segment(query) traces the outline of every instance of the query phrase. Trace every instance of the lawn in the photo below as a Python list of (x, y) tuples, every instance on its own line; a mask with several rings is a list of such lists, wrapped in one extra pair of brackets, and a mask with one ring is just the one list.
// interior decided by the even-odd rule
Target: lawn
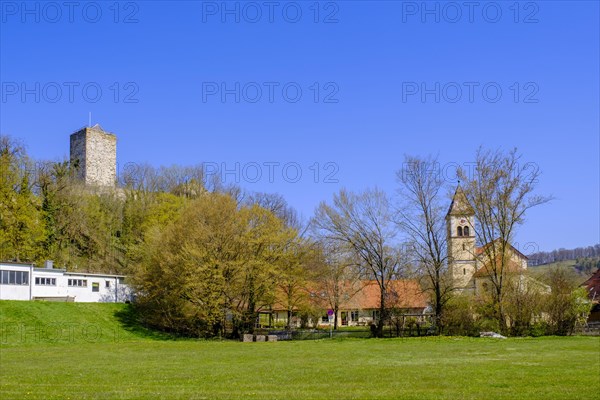
[[(388, 399), (598, 399), (600, 391), (600, 337), (488, 339), (462, 338), (358, 339), (252, 343), (222, 341), (168, 340), (128, 326), (124, 317), (125, 305), (108, 305), (90, 310), (84, 306), (34, 303), (1, 302), (2, 346), (0, 350), (0, 399), (149, 399), (153, 398), (176, 399)], [(57, 307), (64, 314), (45, 321), (39, 315)], [(36, 323), (15, 325), (15, 321), (28, 322), (32, 317)], [(93, 315), (98, 323), (81, 322)], [(69, 323), (71, 312), (76, 321)]]

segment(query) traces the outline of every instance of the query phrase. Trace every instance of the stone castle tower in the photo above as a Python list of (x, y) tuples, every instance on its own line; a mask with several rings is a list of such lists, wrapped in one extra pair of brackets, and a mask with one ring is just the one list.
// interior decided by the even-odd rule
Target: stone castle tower
[(70, 158), (72, 165), (78, 165), (78, 175), (83, 181), (87, 185), (106, 187), (115, 187), (117, 177), (116, 154), (116, 136), (112, 133), (105, 131), (97, 124), (92, 127), (85, 127), (70, 135)]
[(467, 288), (472, 279), (477, 267), (476, 258), (476, 246), (474, 224), (474, 219), (475, 213), (464, 192), (459, 184), (456, 190), (448, 212), (446, 216), (449, 272), (455, 287)]

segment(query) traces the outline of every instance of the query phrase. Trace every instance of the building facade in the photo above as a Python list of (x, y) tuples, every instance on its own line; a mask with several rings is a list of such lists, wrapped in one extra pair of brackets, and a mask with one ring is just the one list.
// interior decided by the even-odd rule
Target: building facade
[(33, 264), (11, 263), (2, 262), (0, 266), (0, 300), (40, 300), (86, 302), (124, 302), (130, 300), (132, 293), (129, 286), (125, 282), (125, 277), (120, 275), (98, 274), (67, 272), (63, 269), (54, 269), (51, 262), (47, 262), (45, 268), (37, 268)]
[[(378, 321), (380, 310), (380, 286), (374, 281), (340, 282), (338, 310), (337, 316), (331, 318), (337, 318), (337, 326), (367, 326)], [(405, 279), (387, 281), (387, 309), (406, 316), (413, 316), (424, 320), (429, 307), (428, 296), (422, 289), (417, 280)], [(323, 315), (314, 321), (311, 317), (306, 321), (308, 326), (316, 327), (323, 325), (329, 325), (332, 321), (326, 311), (332, 309), (332, 300), (327, 294), (327, 290), (323, 288), (313, 287), (304, 290), (305, 297), (303, 303), (313, 309), (322, 310)], [(277, 300), (270, 310), (265, 312), (271, 315), (272, 322), (280, 325), (287, 324), (288, 318), (288, 311), (282, 293), (277, 293)], [(291, 326), (299, 327), (302, 323), (297, 307), (292, 308)]]

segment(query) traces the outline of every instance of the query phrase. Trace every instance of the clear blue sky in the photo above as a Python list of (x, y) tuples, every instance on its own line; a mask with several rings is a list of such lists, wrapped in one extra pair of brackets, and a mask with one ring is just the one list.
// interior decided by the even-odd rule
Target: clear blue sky
[[(472, 162), (477, 146), (519, 148), (526, 161), (536, 163), (543, 172), (538, 193), (555, 195), (555, 201), (531, 211), (517, 238), (521, 246), (532, 241), (539, 250), (589, 245), (599, 242), (599, 2), (480, 2), (470, 10), (463, 2), (322, 2), (316, 7), (314, 2), (178, 2), (80, 2), (70, 8), (61, 2), (2, 2), (0, 39), (2, 92), (0, 132), (24, 139), (33, 158), (60, 159), (69, 155), (69, 133), (87, 124), (89, 111), (93, 122), (118, 135), (118, 168), (130, 162), (148, 162), (154, 165), (216, 163), (234, 171), (237, 162), (241, 169), (224, 177), (229, 184), (237, 177), (246, 189), (281, 193), (307, 218), (317, 205), (342, 187), (357, 190), (376, 185), (392, 194), (395, 189), (395, 171), (402, 167), (403, 154), (439, 154), (452, 185), (452, 166)], [(303, 176), (296, 182), (296, 167), (300, 167)], [(263, 175), (256, 179), (257, 163)], [(315, 182), (315, 162), (320, 172)]]

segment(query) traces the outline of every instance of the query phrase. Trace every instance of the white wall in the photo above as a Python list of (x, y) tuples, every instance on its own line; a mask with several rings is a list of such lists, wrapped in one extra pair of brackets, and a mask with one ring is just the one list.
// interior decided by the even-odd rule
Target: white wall
[(30, 298), (32, 267), (31, 265), (17, 264), (10, 264), (4, 265), (0, 264), (0, 270), (26, 272), (28, 275), (28, 281), (26, 285), (8, 284), (2, 284), (0, 280), (0, 299), (5, 300), (29, 300)]
[[(0, 265), (0, 270), (19, 271), (29, 271), (29, 280), (27, 285), (0, 284), (0, 300), (28, 300), (37, 298), (72, 297), (77, 302), (123, 302), (131, 298), (131, 290), (124, 282), (124, 277), (112, 275), (77, 273), (71, 273), (58, 269), (34, 268), (30, 265), (6, 263)], [(36, 284), (36, 278), (44, 278), (55, 279), (55, 285), (48, 285)], [(86, 280), (86, 286), (69, 286), (69, 279)], [(98, 284), (98, 291), (93, 291), (95, 282)]]

